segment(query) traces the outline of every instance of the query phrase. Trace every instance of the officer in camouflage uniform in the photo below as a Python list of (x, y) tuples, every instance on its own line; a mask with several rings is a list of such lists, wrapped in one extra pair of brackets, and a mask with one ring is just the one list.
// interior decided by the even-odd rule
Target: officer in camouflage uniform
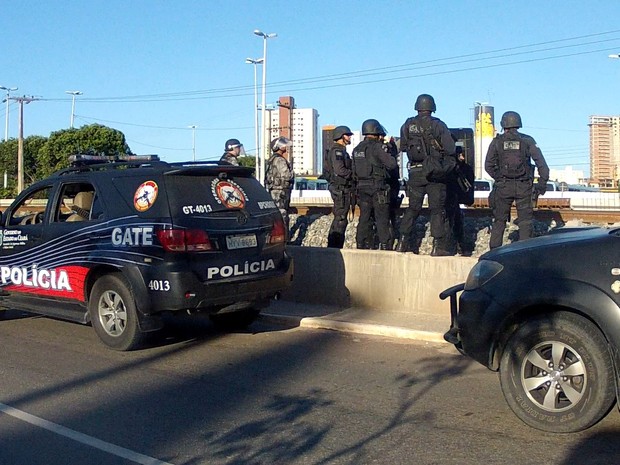
[[(533, 194), (544, 194), (550, 173), (547, 164), (541, 151), (532, 137), (518, 131), (522, 126), (521, 116), (516, 112), (510, 111), (503, 113), (501, 124), (504, 132), (496, 136), (489, 146), (485, 161), (485, 170), (495, 181), (493, 188), (489, 198), (493, 200), (493, 222), (489, 246), (492, 250), (502, 245), (506, 223), (510, 218), (510, 210), (514, 201), (517, 210), (519, 234), (519, 240), (531, 238), (533, 234), (533, 207), (532, 202)], [(529, 160), (533, 160), (538, 169), (539, 177), (538, 183), (534, 186), (533, 182), (534, 168)]]
[(349, 127), (345, 126), (339, 126), (334, 129), (333, 134), (334, 145), (330, 148), (326, 156), (324, 170), (324, 174), (329, 184), (328, 187), (334, 204), (333, 211), (334, 218), (331, 225), (328, 235), (328, 247), (339, 248), (343, 248), (345, 237), (345, 233), (348, 223), (348, 215), (351, 205), (351, 198), (353, 187), (351, 158), (346, 149), (346, 145), (350, 145), (352, 133)]
[(245, 156), (245, 152), (243, 146), (238, 139), (229, 139), (225, 144), (225, 151), (221, 158), (220, 157), (220, 162), (227, 163), (235, 166), (239, 166), (238, 159), (239, 156)]
[(291, 193), (294, 183), (294, 174), (290, 164), (287, 159), (288, 149), (292, 145), (290, 140), (285, 137), (279, 137), (271, 142), (272, 155), (267, 163), (265, 175), (265, 187), (270, 194), (281, 214), (283, 218), (288, 238), (289, 222), (288, 212), (290, 204)]
[[(411, 251), (411, 241), (415, 233), (415, 223), (422, 209), (424, 197), (428, 194), (428, 203), (430, 211), (430, 220), (431, 234), (434, 240), (432, 255), (437, 256), (455, 255), (455, 251), (452, 247), (451, 230), (446, 211), (447, 185), (450, 175), (449, 171), (456, 166), (455, 151), (455, 143), (449, 130), (444, 122), (430, 115), (437, 110), (433, 96), (426, 94), (422, 94), (417, 97), (414, 108), (419, 114), (406, 120), (401, 129), (400, 149), (408, 154), (409, 163), (409, 171), (408, 188), (409, 204), (401, 223), (401, 236), (396, 250), (403, 252)], [(429, 161), (445, 170), (442, 174), (441, 170), (429, 171)]]
[(395, 159), (390, 153), (390, 149), (383, 142), (383, 136), (386, 132), (382, 125), (375, 119), (365, 120), (362, 126), (363, 141), (354, 148), (352, 159), (353, 171), (357, 186), (358, 201), (360, 208), (360, 214), (356, 239), (358, 249), (371, 249), (370, 239), (372, 235), (372, 219), (374, 215), (380, 250), (388, 250), (390, 238), (389, 208), (390, 197), (389, 172), (398, 166)]

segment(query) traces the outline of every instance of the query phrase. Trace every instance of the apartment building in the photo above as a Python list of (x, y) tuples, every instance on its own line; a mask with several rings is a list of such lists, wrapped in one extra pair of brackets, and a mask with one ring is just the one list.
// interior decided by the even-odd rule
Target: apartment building
[(279, 98), (277, 108), (270, 110), (269, 125), (270, 141), (280, 136), (289, 138), (293, 142), (291, 162), (296, 175), (317, 175), (320, 165), (318, 147), (319, 134), (318, 129), (318, 110), (310, 108), (296, 108), (294, 98), (288, 96)]
[(618, 181), (620, 178), (620, 116), (604, 116), (594, 115), (589, 117), (590, 137), (590, 172), (591, 184), (604, 188), (613, 188), (618, 187)]

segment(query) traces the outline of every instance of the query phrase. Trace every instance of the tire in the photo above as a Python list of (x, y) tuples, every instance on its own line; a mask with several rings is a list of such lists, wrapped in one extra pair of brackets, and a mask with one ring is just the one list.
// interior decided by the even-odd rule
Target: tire
[(261, 310), (254, 308), (247, 309), (233, 312), (229, 312), (217, 314), (212, 314), (209, 316), (214, 325), (223, 330), (238, 330), (246, 328), (257, 319)]
[(134, 298), (130, 291), (126, 280), (119, 274), (111, 274), (103, 276), (96, 281), (93, 287), (88, 304), (92, 325), (99, 338), (107, 346), (118, 351), (126, 351), (138, 348), (142, 343), (144, 336), (139, 327), (136, 307)]
[(592, 322), (578, 315), (566, 312), (560, 312), (537, 318), (522, 325), (509, 340), (500, 362), (500, 382), (505, 399), (512, 410), (525, 424), (540, 430), (556, 433), (564, 433), (581, 431), (597, 423), (609, 412), (615, 401), (615, 373), (606, 340), (601, 332)]

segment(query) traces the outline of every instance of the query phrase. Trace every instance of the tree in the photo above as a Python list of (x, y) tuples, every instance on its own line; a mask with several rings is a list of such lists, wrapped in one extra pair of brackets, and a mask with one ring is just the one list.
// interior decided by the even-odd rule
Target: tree
[(39, 152), (37, 160), (37, 178), (41, 179), (60, 169), (68, 166), (70, 155), (81, 153), (103, 154), (108, 155), (128, 154), (132, 153), (126, 142), (124, 134), (120, 131), (97, 124), (82, 126), (78, 129), (74, 128), (57, 131), (52, 133), (46, 143)]

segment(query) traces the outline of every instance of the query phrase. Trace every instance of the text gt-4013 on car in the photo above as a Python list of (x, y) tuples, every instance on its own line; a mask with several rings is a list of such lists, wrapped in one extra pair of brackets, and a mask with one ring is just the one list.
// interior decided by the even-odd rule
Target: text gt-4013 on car
[(561, 228), (549, 235), (515, 243), (495, 249), (482, 256), (470, 272), (465, 283), (446, 290), (439, 297), (450, 298), (452, 325), (444, 337), (460, 351), (492, 370), (498, 371), (502, 390), (507, 402), (516, 415), (529, 426), (551, 432), (576, 432), (594, 425), (608, 413), (616, 402), (620, 359), (620, 230), (599, 228), (562, 232)]
[(72, 165), (25, 189), (3, 214), (0, 227), (0, 297), (2, 306), (91, 324), (104, 344), (119, 351), (140, 347), (145, 334), (162, 328), (164, 313), (207, 313), (215, 323), (228, 327), (242, 327), (252, 322), (269, 300), (290, 285), (293, 270), (292, 261), (285, 249), (286, 229), (276, 205), (248, 168), (208, 162), (166, 163), (155, 156), (112, 158), (83, 155), (74, 157)]

